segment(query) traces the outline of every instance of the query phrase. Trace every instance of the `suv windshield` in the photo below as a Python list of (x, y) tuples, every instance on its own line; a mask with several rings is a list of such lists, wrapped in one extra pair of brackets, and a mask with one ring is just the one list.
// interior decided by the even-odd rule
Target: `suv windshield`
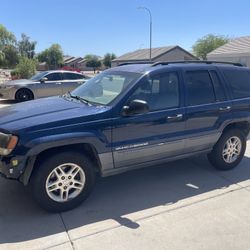
[(89, 102), (98, 104), (107, 105), (110, 103), (126, 89), (128, 85), (136, 81), (142, 74), (131, 72), (116, 72), (108, 71), (102, 73), (91, 79), (79, 87), (72, 91), (72, 96), (77, 96)]
[(47, 72), (42, 72), (38, 73), (30, 78), (30, 80), (37, 81), (38, 81), (45, 76), (48, 72), (46, 71)]

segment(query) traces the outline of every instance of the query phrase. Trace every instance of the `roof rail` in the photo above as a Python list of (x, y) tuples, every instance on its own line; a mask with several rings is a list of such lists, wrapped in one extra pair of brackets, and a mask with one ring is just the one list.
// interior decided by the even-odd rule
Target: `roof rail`
[(117, 65), (120, 66), (128, 65), (139, 64), (152, 64), (152, 62), (150, 61), (143, 61), (139, 62), (127, 62), (119, 64)]
[(243, 67), (243, 65), (239, 63), (228, 62), (218, 61), (212, 61), (196, 60), (189, 60), (185, 61), (165, 61), (153, 63), (151, 66), (153, 67), (159, 65), (167, 65), (171, 64), (186, 63), (193, 63), (214, 64), (227, 64), (237, 66)]

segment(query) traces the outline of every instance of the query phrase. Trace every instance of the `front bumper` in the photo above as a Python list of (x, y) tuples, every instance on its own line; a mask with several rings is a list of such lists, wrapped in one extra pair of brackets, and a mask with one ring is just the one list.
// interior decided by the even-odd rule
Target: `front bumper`
[(11, 100), (14, 100), (15, 98), (15, 94), (16, 90), (13, 88), (8, 89), (2, 88), (0, 88), (0, 98)]
[(19, 178), (23, 172), (23, 169), (24, 165), (22, 160), (17, 157), (9, 158), (0, 157), (0, 175), (6, 178), (11, 179), (19, 179)]

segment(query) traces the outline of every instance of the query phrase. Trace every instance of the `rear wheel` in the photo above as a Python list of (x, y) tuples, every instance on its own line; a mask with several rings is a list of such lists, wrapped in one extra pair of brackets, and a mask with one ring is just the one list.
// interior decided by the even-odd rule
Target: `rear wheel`
[(27, 89), (19, 89), (16, 93), (15, 97), (16, 101), (22, 102), (25, 101), (33, 100), (34, 98), (34, 96), (31, 90)]
[(69, 210), (77, 206), (87, 198), (91, 191), (95, 181), (95, 175), (92, 163), (86, 156), (73, 152), (67, 152), (54, 155), (36, 166), (36, 168), (31, 180), (31, 190), (36, 201), (44, 208), (49, 211), (58, 212)]
[(210, 163), (218, 169), (223, 170), (227, 170), (231, 169), (235, 167), (239, 164), (243, 157), (246, 149), (246, 138), (242, 132), (240, 130), (236, 129), (231, 129), (231, 130), (224, 132), (220, 139), (219, 140), (214, 147), (212, 151), (208, 156)]

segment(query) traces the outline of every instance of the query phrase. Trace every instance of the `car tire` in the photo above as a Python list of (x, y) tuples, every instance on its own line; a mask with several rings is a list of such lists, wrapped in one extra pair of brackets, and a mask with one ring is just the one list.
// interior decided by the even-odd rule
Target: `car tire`
[(92, 162), (87, 157), (82, 154), (74, 152), (63, 152), (54, 155), (39, 163), (37, 165), (33, 174), (32, 175), (30, 183), (31, 192), (34, 198), (38, 203), (42, 207), (46, 210), (52, 212), (63, 212), (75, 208), (85, 200), (86, 200), (93, 188), (95, 181), (95, 173)]
[(34, 99), (34, 95), (32, 91), (28, 89), (24, 88), (21, 88), (23, 89), (19, 89), (16, 93), (15, 96), (15, 100), (19, 102), (22, 102), (32, 100)]
[(246, 138), (242, 132), (238, 129), (230, 129), (232, 130), (225, 131), (222, 135), (219, 140), (216, 144), (213, 149), (208, 155), (208, 159), (211, 164), (216, 168), (220, 170), (229, 170), (235, 168), (241, 161), (244, 155), (246, 148)]

